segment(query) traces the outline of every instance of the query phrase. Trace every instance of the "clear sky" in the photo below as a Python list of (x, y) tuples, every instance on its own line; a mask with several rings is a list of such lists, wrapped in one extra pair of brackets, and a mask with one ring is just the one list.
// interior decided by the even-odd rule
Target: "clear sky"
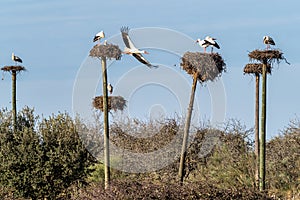
[[(263, 35), (269, 35), (273, 37), (276, 43), (276, 48), (281, 49), (291, 65), (287, 65), (283, 62), (279, 65), (274, 65), (273, 73), (268, 79), (268, 137), (277, 135), (279, 129), (283, 129), (288, 123), (290, 119), (299, 118), (300, 112), (300, 95), (298, 91), (300, 83), (298, 76), (300, 72), (299, 43), (300, 25), (299, 1), (295, 0), (282, 1), (276, 0), (261, 1), (257, 0), (245, 1), (236, 0), (218, 1), (201, 1), (197, 0), (175, 1), (167, 0), (139, 1), (135, 0), (125, 1), (116, 0), (112, 1), (92, 0), (81, 1), (77, 0), (67, 0), (63, 1), (55, 0), (48, 1), (28, 0), (2, 0), (0, 4), (0, 66), (13, 65), (11, 58), (12, 51), (22, 59), (27, 71), (18, 76), (17, 89), (17, 104), (19, 109), (26, 105), (34, 107), (37, 113), (46, 116), (59, 111), (66, 111), (72, 114), (72, 96), (74, 84), (80, 68), (90, 62), (87, 58), (89, 51), (93, 46), (92, 39), (95, 33), (104, 29), (107, 38), (117, 35), (121, 26), (128, 26), (133, 29), (137, 29), (145, 27), (158, 27), (177, 31), (195, 40), (210, 35), (216, 37), (221, 48), (219, 52), (223, 57), (227, 65), (227, 72), (222, 76), (226, 97), (226, 119), (232, 118), (239, 119), (249, 127), (253, 126), (254, 110), (254, 77), (247, 75), (243, 75), (243, 68), (249, 61), (247, 53), (257, 48), (264, 48), (262, 41)], [(11, 79), (9, 74), (3, 74), (4, 80), (0, 81), (0, 106), (11, 108)], [(209, 94), (206, 87), (198, 87), (197, 96), (200, 100), (200, 119), (210, 119), (210, 111), (204, 109), (210, 105)], [(154, 60), (158, 63), (179, 68), (179, 59), (170, 55), (163, 56), (156, 50), (149, 49), (150, 53), (147, 58)], [(131, 98), (131, 103), (136, 103), (140, 115), (145, 117), (148, 113), (139, 102), (153, 98), (153, 94), (146, 91), (146, 95), (136, 92), (136, 98)], [(148, 102), (151, 109), (170, 111), (168, 98), (163, 98), (156, 102)], [(118, 71), (114, 68), (109, 75), (111, 82), (116, 85), (122, 75), (122, 70)], [(134, 67), (138, 65), (137, 61), (124, 55), (118, 65), (130, 65)], [(163, 96), (163, 89), (158, 89), (158, 96)], [(184, 71), (180, 71), (184, 77), (188, 79)], [(99, 88), (94, 91), (99, 95)]]

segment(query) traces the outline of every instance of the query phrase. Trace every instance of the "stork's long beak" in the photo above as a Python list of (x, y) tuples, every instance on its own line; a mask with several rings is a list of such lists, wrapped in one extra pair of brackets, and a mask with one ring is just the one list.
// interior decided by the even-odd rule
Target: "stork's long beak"
[(149, 52), (145, 51), (144, 52), (145, 54), (149, 54)]

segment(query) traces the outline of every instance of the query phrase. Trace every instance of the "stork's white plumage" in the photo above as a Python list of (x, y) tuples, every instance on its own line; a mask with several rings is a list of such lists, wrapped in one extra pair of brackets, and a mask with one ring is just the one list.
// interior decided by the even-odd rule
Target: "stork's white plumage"
[(110, 83), (107, 85), (107, 89), (110, 94), (114, 93), (113, 92), (113, 87)]
[(204, 52), (206, 52), (206, 48), (211, 45), (210, 44), (209, 42), (205, 40), (197, 39), (196, 42), (197, 43), (204, 49)]
[(131, 40), (128, 34), (129, 32), (129, 28), (127, 27), (121, 27), (121, 29), (122, 37), (126, 47), (125, 48), (123, 53), (128, 54), (133, 56), (139, 61), (147, 66), (151, 68), (153, 67), (157, 68), (159, 66), (155, 66), (153, 65), (141, 55), (144, 54), (148, 54), (148, 52), (144, 50), (140, 50), (137, 48), (135, 46)]
[(17, 56), (13, 53), (12, 54), (12, 59), (17, 65), (17, 62), (22, 63), (22, 59)]
[(218, 49), (220, 49), (220, 46), (217, 44), (216, 39), (217, 38), (213, 38), (209, 36), (206, 36), (205, 40), (209, 42), (210, 44), (211, 45), (217, 48)]
[(267, 46), (266, 49), (269, 49), (270, 47), (270, 45), (275, 45), (275, 43), (273, 39), (269, 36), (264, 36), (263, 39), (264, 44), (268, 45)]
[(105, 36), (104, 31), (101, 31), (97, 33), (94, 37), (93, 42), (99, 41), (100, 43), (101, 38), (104, 38)]
[(204, 52), (206, 52), (206, 48), (210, 46), (213, 46), (219, 49), (220, 49), (220, 47), (215, 40), (216, 40), (216, 39), (209, 36), (206, 36), (204, 40), (198, 39), (196, 41), (204, 50)]

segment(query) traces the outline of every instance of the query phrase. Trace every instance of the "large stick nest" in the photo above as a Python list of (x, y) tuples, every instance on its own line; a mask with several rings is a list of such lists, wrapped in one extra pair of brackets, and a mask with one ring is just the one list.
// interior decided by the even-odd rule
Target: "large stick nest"
[(89, 56), (94, 57), (100, 58), (103, 57), (110, 58), (108, 59), (115, 58), (116, 60), (120, 60), (122, 55), (122, 51), (119, 48), (119, 46), (111, 44), (106, 44), (104, 45), (100, 44), (96, 44), (90, 51), (90, 52)]
[(258, 61), (272, 64), (275, 60), (278, 63), (280, 63), (281, 60), (285, 60), (288, 63), (286, 59), (284, 57), (282, 52), (278, 50), (260, 50), (256, 49), (248, 54), (248, 55), (250, 59), (258, 60)]
[[(118, 110), (123, 111), (126, 106), (126, 101), (123, 97), (119, 96), (108, 96), (108, 111), (112, 110), (116, 111)], [(93, 99), (93, 104), (94, 108), (101, 110), (103, 113), (103, 96), (98, 96)]]
[(217, 77), (221, 76), (222, 72), (227, 70), (226, 69), (226, 65), (222, 57), (217, 53), (210, 53), (190, 52), (186, 52), (183, 56), (181, 65), (184, 70), (189, 74), (193, 76), (197, 73), (198, 74), (197, 79), (201, 82), (212, 81)]
[[(246, 64), (246, 66), (244, 68), (244, 73), (247, 74), (262, 74), (263, 64), (259, 63), (248, 63), (250, 64)], [(272, 68), (270, 64), (267, 64), (267, 73), (271, 74), (271, 72)]]
[(20, 66), (5, 66), (0, 69), (3, 71), (9, 72), (13, 71), (20, 72), (21, 71), (25, 71), (26, 70), (25, 67), (18, 65)]

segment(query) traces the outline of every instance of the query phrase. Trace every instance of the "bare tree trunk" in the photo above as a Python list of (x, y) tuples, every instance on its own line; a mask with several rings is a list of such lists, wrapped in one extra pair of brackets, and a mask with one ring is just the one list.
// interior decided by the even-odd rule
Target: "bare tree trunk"
[(109, 143), (109, 128), (108, 109), (108, 100), (107, 81), (107, 74), (106, 63), (106, 59), (105, 57), (101, 57), (102, 70), (103, 88), (103, 104), (104, 124), (104, 164), (105, 184), (105, 188), (106, 190), (109, 186), (110, 182), (110, 162)]
[(16, 130), (17, 124), (17, 115), (16, 100), (16, 71), (14, 70), (12, 70), (12, 109), (13, 125), (13, 129)]
[(263, 63), (262, 83), (262, 102), (261, 121), (261, 126), (260, 145), (260, 159), (259, 157), (260, 163), (260, 169), (259, 171), (260, 175), (259, 179), (260, 183), (259, 185), (260, 191), (264, 191), (265, 189), (265, 176), (266, 168), (265, 170), (266, 164), (266, 157), (265, 159), (266, 153), (266, 148), (265, 150), (266, 144), (266, 109), (267, 89), (267, 76), (266, 72), (267, 68), (267, 63), (265, 60)]
[(197, 83), (197, 78), (198, 74), (195, 74), (193, 78), (193, 83), (190, 97), (190, 101), (187, 114), (186, 121), (184, 129), (184, 135), (183, 139), (181, 155), (180, 162), (179, 171), (178, 176), (179, 174), (180, 182), (182, 183), (184, 178), (185, 172), (185, 163), (187, 144), (189, 135), (189, 131), (191, 119), (192, 112), (193, 108), (195, 92)]
[(255, 166), (255, 184), (258, 189), (259, 183), (259, 87), (260, 77), (259, 73), (257, 73), (255, 74), (256, 78), (256, 93), (255, 116), (255, 157), (256, 161)]

